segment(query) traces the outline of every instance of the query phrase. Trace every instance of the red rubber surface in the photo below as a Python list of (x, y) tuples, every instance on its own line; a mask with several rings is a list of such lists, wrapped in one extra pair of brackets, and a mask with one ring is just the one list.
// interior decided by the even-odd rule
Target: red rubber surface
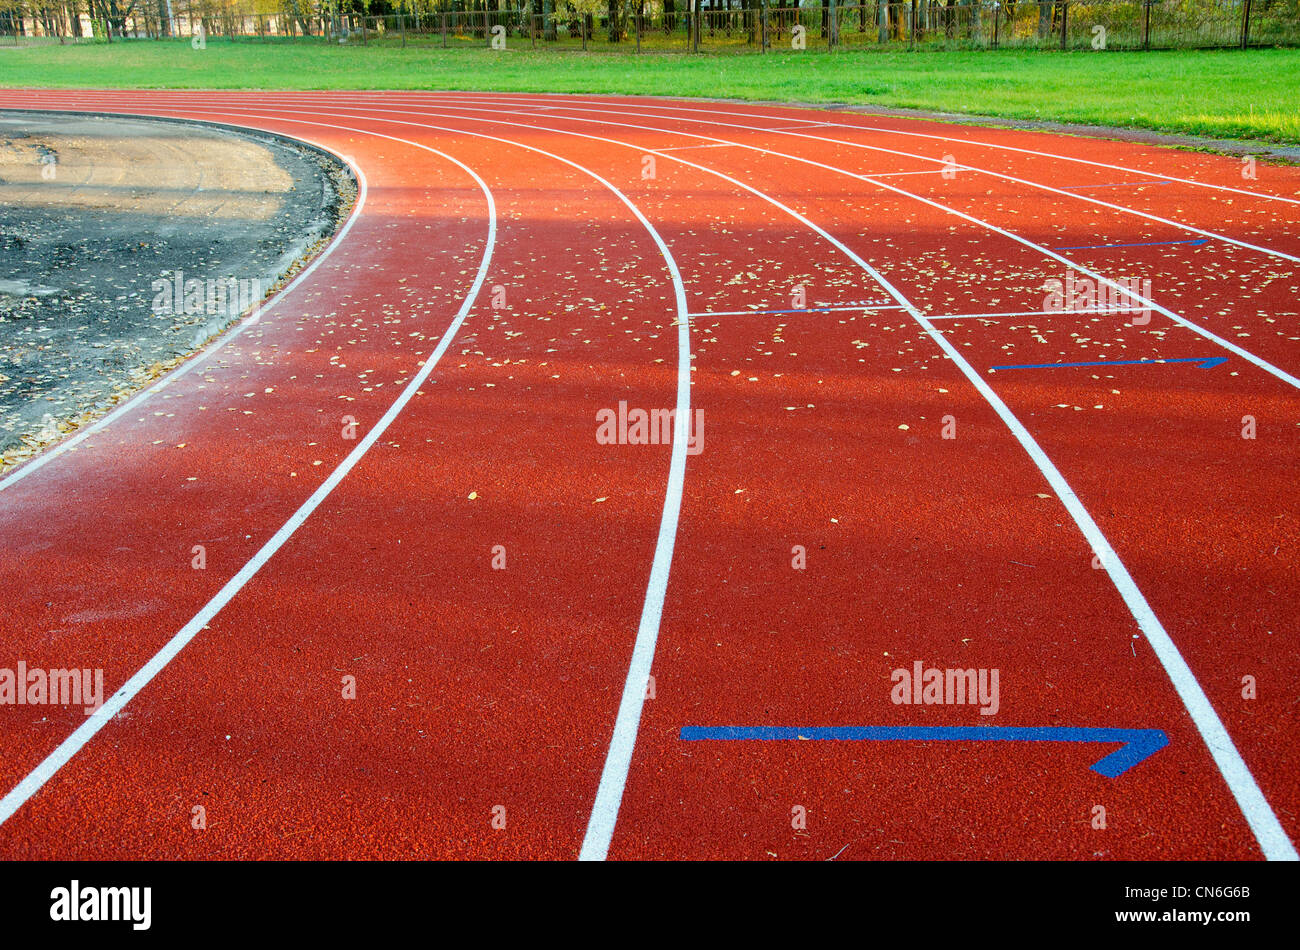
[[(366, 456), (235, 597), (117, 716), (0, 826), (3, 858), (577, 857), (612, 735), (653, 560), (669, 469), (668, 446), (600, 446), (594, 437), (600, 408), (674, 406), (678, 338), (669, 268), (649, 232), (597, 178), (521, 145), (560, 155), (621, 189), (661, 235), (679, 266), (691, 313), (691, 404), (704, 412), (704, 451), (690, 457), (653, 669), (610, 858), (1260, 858), (1260, 847), (1173, 684), (1071, 516), (1001, 418), (904, 310), (708, 316), (721, 311), (789, 308), (797, 284), (811, 306), (885, 300), (886, 290), (821, 235), (758, 194), (666, 155), (722, 172), (796, 211), (862, 257), (929, 317), (1043, 309), (1043, 284), (1066, 266), (1000, 232), (864, 180), (795, 161), (792, 155), (881, 180), (1049, 248), (1191, 240), (1196, 233), (966, 168), (970, 166), (1081, 194), (1300, 257), (1300, 170), (1259, 165), (1259, 180), (1242, 181), (1239, 160), (1136, 145), (846, 113), (706, 103), (481, 94), (5, 91), (0, 106), (200, 118), (283, 133), (347, 154), (369, 181), (353, 227), (307, 279), (212, 359), (0, 494), (0, 666), (103, 668), (109, 693), (143, 667), (284, 523), (357, 443), (341, 437), (344, 415), (373, 426), (432, 350), (468, 294), (488, 240), (487, 200), (467, 173), (413, 142), (459, 158), (492, 189), (498, 228), (485, 284), (441, 364)], [(1105, 534), (1202, 687), (1288, 837), (1300, 835), (1298, 396), (1289, 383), (1156, 312), (1144, 327), (1112, 314), (966, 319), (938, 324), (1050, 457)], [(1210, 242), (1060, 251), (1109, 277), (1149, 277), (1156, 302), (1294, 376), (1300, 372), (1297, 263), (1211, 238)], [(1102, 746), (1036, 743), (682, 742), (682, 726), (996, 725), (1163, 729), (1171, 744), (1116, 779), (1090, 772)], [(0, 782), (8, 792), (87, 719), (80, 708), (0, 706)], [(1001, 711), (891, 704), (892, 669), (926, 666), (1000, 669)], [(992, 365), (1221, 356), (1229, 362), (990, 372)], [(1279, 201), (998, 148), (1030, 149), (1290, 199)], [(891, 154), (774, 132), (812, 122), (806, 133), (910, 154)], [(947, 154), (963, 167), (953, 178), (936, 173)], [(791, 569), (792, 546), (807, 548), (807, 569)], [(357, 699), (341, 698), (342, 676), (357, 677)], [(193, 545), (206, 546), (207, 569), (191, 569)], [(506, 547), (507, 569), (491, 569), (494, 545)], [(1258, 680), (1258, 699), (1242, 699), (1245, 675)]]

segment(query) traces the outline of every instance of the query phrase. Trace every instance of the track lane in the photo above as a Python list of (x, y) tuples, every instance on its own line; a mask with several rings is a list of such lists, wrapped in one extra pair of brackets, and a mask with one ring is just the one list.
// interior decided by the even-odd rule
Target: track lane
[(789, 199), (792, 200), (794, 199)]
[[(626, 560), (626, 555), (620, 554), (614, 557), (607, 552), (603, 557), (601, 552), (615, 542), (617, 535), (612, 535), (601, 525), (586, 525), (575, 523), (559, 533), (560, 537), (551, 539), (551, 546), (558, 542), (565, 548), (570, 550), (569, 559), (576, 555), (584, 561), (593, 557), (596, 565), (620, 564)], [(475, 762), (475, 749), (461, 749), (461, 756), (457, 759), (461, 767), (447, 770), (446, 763), (439, 763), (439, 767), (435, 775), (421, 777), (425, 783), (432, 781), (434, 786), (452, 784), (453, 790), (458, 782), (461, 786), (461, 792), (477, 787), (477, 783), (485, 783), (485, 771), (489, 777), (493, 769), (483, 764), (481, 753), (477, 758), (481, 761)], [(404, 827), (410, 823), (401, 821), (397, 814), (392, 813), (390, 805), (385, 811), (387, 816), (376, 819), (371, 832), (381, 833), (387, 836), (386, 845), (391, 848), (393, 834), (401, 836), (414, 835), (416, 840), (402, 843), (404, 847), (412, 847), (423, 853), (429, 853), (428, 849), (438, 847), (419, 828)], [(257, 587), (253, 587), (244, 601), (233, 606), (222, 614), (222, 621), (237, 630), (255, 629), (258, 617), (264, 617), (273, 612), (266, 609), (264, 594), (259, 598)], [(552, 819), (545, 828), (535, 829), (531, 841), (525, 836), (516, 836), (507, 847), (529, 847), (533, 856), (564, 856), (563, 846), (554, 844), (553, 839), (558, 835), (562, 840), (567, 830)], [(306, 842), (296, 842), (295, 846), (299, 848), (304, 845), (318, 849), (312, 853), (318, 854), (325, 853), (337, 856), (349, 856), (348, 850), (337, 850), (344, 847), (347, 831), (356, 829), (356, 815), (351, 815), (339, 816), (338, 830), (327, 836), (326, 840), (312, 843)], [(319, 541), (320, 529), (299, 540), (297, 547), (310, 546), (313, 538), (318, 538), (316, 547), (324, 547), (316, 551), (308, 560), (308, 564), (317, 563), (324, 564), (339, 557), (340, 537), (346, 538), (346, 533), (340, 529), (331, 531), (325, 528), (325, 541)], [(499, 744), (503, 736), (507, 736), (521, 732), (525, 738), (531, 734), (523, 723), (507, 721), (503, 723), (503, 728), (489, 728), (478, 722), (471, 723), (470, 735), (466, 740), (481, 744), (492, 736), (496, 737), (494, 744)], [(490, 433), (482, 432), (482, 419), (475, 415), (465, 419), (463, 424), (474, 427), (474, 434), (465, 432), (465, 440), (470, 443), (476, 435), (480, 439), (489, 435), (488, 441), (484, 442), (484, 452), (489, 454), (488, 460), (493, 464), (485, 466), (487, 471), (498, 465), (508, 465), (509, 459), (502, 457), (502, 449), (498, 441), (490, 438)], [(531, 658), (528, 667), (531, 676), (542, 676), (542, 682), (534, 685), (525, 692), (525, 697), (513, 697), (511, 705), (515, 712), (519, 713), (518, 702), (519, 698), (526, 698), (528, 693), (537, 692), (547, 682), (539, 668), (547, 663), (555, 662), (547, 657), (556, 652), (554, 644), (538, 645), (534, 648), (539, 650), (539, 654)], [(143, 815), (129, 813), (124, 816), (103, 815), (101, 819), (111, 824), (125, 820), (134, 824), (144, 823), (145, 827), (154, 828), (150, 821), (155, 823), (170, 810), (165, 807), (165, 796), (160, 800), (155, 800), (153, 809), (146, 809)], [(573, 605), (585, 599), (579, 590), (562, 586), (547, 595), (555, 599), (554, 609), (560, 616), (573, 613)], [(536, 787), (532, 784), (535, 780), (535, 773), (529, 772), (521, 777), (526, 786), (522, 789), (517, 785), (520, 780), (517, 776), (514, 781), (514, 802), (524, 801), (523, 811), (526, 816), (531, 808), (536, 808)], [(447, 836), (444, 854), (465, 853), (460, 850), (466, 846), (466, 827), (462, 827), (446, 814), (440, 814), (432, 820), (438, 824), (451, 822), (456, 832)], [(316, 593), (321, 594), (320, 603), (331, 603), (334, 599), (329, 596), (330, 590), (321, 590), (319, 585), (313, 585), (311, 581), (311, 571), (301, 563), (294, 563), (288, 570), (295, 587), (301, 585), (310, 590), (315, 586)], [(580, 466), (569, 473), (569, 477), (558, 480), (557, 486), (566, 492), (565, 501), (570, 505), (574, 504), (573, 498), (566, 497), (568, 490), (585, 478), (589, 478), (591, 470), (600, 468), (593, 459), (584, 466)], [(611, 230), (602, 210), (602, 216), (598, 222), (602, 227), (599, 241), (584, 247), (584, 251), (594, 253), (599, 249), (608, 254), (609, 250), (606, 244), (612, 244), (617, 248), (619, 240), (625, 240), (624, 236), (618, 233), (605, 233)], [(502, 610), (509, 607), (509, 600), (517, 600), (523, 595), (527, 595), (527, 608), (532, 609), (536, 604), (536, 594), (524, 588), (514, 592), (516, 596), (503, 598), (507, 603), (488, 604), (485, 613), (494, 621), (500, 618)], [(562, 636), (568, 636), (582, 653), (590, 650), (588, 638), (596, 634), (589, 619), (585, 625), (578, 626), (576, 630), (566, 631), (562, 628), (558, 633)], [(170, 719), (184, 719), (187, 713), (199, 713), (198, 721), (193, 724), (197, 729), (210, 731), (211, 725), (207, 718), (211, 715), (210, 709), (199, 703), (196, 708), (187, 706), (172, 712)], [(467, 633), (482, 636), (492, 636), (500, 632), (491, 626), (482, 630), (483, 620), (475, 620), (472, 615), (459, 618), (464, 622), (465, 630), (460, 630), (453, 626), (453, 630), (462, 637)], [(518, 741), (506, 739), (507, 745), (518, 745), (519, 741), (529, 744), (523, 748), (512, 748), (510, 755), (506, 757), (514, 771), (519, 772), (518, 763), (530, 754), (528, 747), (532, 745), (532, 740), (521, 737)], [(405, 645), (411, 655), (418, 656), (421, 649), (428, 650), (424, 643), (425, 637), (422, 631), (410, 631), (397, 634), (407, 641)], [(561, 283), (558, 290), (553, 289), (554, 303), (557, 309), (572, 310), (572, 305), (563, 306), (563, 300), (572, 299), (571, 295), (576, 291), (581, 292), (583, 288)], [(555, 708), (572, 708), (573, 690), (580, 688), (578, 683), (565, 686), (559, 685), (558, 690), (567, 696), (558, 703), (547, 703), (550, 711), (546, 714), (554, 718)], [(136, 771), (125, 764), (110, 762), (105, 769), (97, 769), (92, 766), (80, 765), (91, 777), (105, 772), (109, 774)], [(500, 853), (503, 836), (489, 832), (484, 837), (489, 840), (478, 842), (484, 853)], [(374, 499), (373, 504), (379, 505), (380, 509), (372, 513), (374, 521), (392, 520), (385, 517), (387, 509), (391, 509), (391, 502), (387, 497), (381, 496)], [(565, 240), (563, 232), (570, 229), (561, 225), (558, 229), (555, 223), (547, 221), (550, 231), (547, 243), (552, 251), (556, 241)], [(531, 275), (531, 282), (520, 286), (520, 292), (535, 292), (538, 284), (545, 284), (546, 273), (542, 271)], [(635, 509), (628, 511), (626, 501), (609, 506), (612, 514), (633, 520), (638, 513)], [(458, 590), (454, 592), (453, 601), (458, 604), (473, 604), (479, 599), (471, 591)], [(430, 731), (439, 736), (444, 745), (449, 745), (447, 731), (452, 723), (438, 721)], [(536, 468), (537, 459), (533, 457), (537, 451), (535, 446), (524, 444), (519, 448), (526, 453), (521, 461), (531, 463), (529, 467)], [(302, 799), (309, 800), (323, 793), (329, 794), (330, 789), (313, 789), (309, 785), (298, 790)], [(563, 358), (559, 366), (554, 366), (554, 358), (550, 360), (541, 360), (541, 366), (546, 367), (550, 362), (553, 368), (567, 367), (570, 373), (576, 369), (580, 378), (583, 374), (580, 367), (571, 366), (569, 361)], [(464, 545), (458, 545), (459, 535), (449, 527), (450, 535), (439, 539), (444, 542), (443, 550)], [(584, 445), (580, 451), (571, 444), (564, 444), (559, 450), (568, 455), (578, 454), (583, 451), (587, 454), (592, 454), (591, 449)], [(563, 794), (577, 794), (585, 798), (589, 792), (580, 784), (567, 785)], [(463, 457), (474, 455), (472, 451), (458, 450), (458, 466), (462, 461), (468, 468), (474, 468), (473, 459)], [(218, 668), (238, 668), (238, 648), (236, 654), (233, 663), (230, 658), (222, 659), (218, 657)], [(540, 552), (535, 544), (524, 547), (523, 557), (528, 558), (544, 553), (545, 544)], [(609, 655), (615, 665), (615, 675), (620, 678), (622, 673), (621, 665), (622, 657), (617, 653), (612, 651)], [(381, 484), (410, 484), (401, 478), (392, 478), (390, 472), (387, 477), (381, 475), (378, 479)], [(631, 375), (626, 364), (614, 361), (609, 364), (616, 369), (622, 369), (616, 374), (620, 378)], [(274, 583), (274, 578), (278, 572), (273, 569), (263, 573), (258, 584)], [(644, 495), (644, 488), (638, 488), (633, 491), (623, 490), (620, 494), (627, 500)], [(370, 583), (391, 583), (391, 565), (378, 577)], [(226, 848), (237, 846), (250, 847), (250, 842), (237, 837), (232, 841), (228, 839), (224, 843)], [(632, 343), (623, 342), (624, 348), (630, 347), (635, 343), (640, 345), (633, 347), (639, 351), (644, 351), (646, 345), (642, 337), (637, 336)], [(638, 481), (645, 477), (645, 464), (643, 459), (638, 465), (635, 461), (630, 467), (639, 474)], [(557, 721), (572, 739), (573, 723), (562, 717)], [(509, 532), (517, 536), (521, 533), (515, 518), (510, 518), (506, 520), (510, 527)], [(249, 609), (243, 605), (250, 600), (256, 605), (261, 605), (261, 610), (254, 609), (251, 616), (241, 614)], [(566, 674), (553, 676), (550, 680), (551, 684), (562, 683), (570, 679), (570, 675)], [(154, 785), (160, 782), (166, 784), (166, 776), (150, 776), (149, 784)], [(521, 259), (526, 251), (528, 246), (526, 242), (516, 249), (516, 259)], [(265, 717), (265, 710), (250, 710), (251, 720)], [(552, 625), (554, 621), (548, 621), (545, 627), (548, 638), (557, 634)], [(567, 834), (574, 834), (581, 826), (577, 823), (570, 820)], [(583, 389), (578, 391), (581, 396), (590, 398), (589, 389), (591, 383), (583, 383)], [(255, 802), (245, 804), (244, 815), (258, 810)], [(687, 331), (685, 321), (679, 321), (678, 335), (683, 337)], [(170, 827), (170, 837), (175, 838), (181, 825), (173, 823)], [(530, 195), (527, 200), (530, 205), (536, 205), (539, 199), (526, 190), (523, 192)], [(551, 840), (551, 845), (543, 844), (540, 848), (536, 839), (539, 830), (544, 841)], [(517, 422), (504, 424), (503, 431), (507, 433), (519, 425)], [(584, 500), (579, 507), (585, 512), (590, 510), (591, 500)], [(589, 437), (588, 423), (583, 422), (580, 435)], [(225, 705), (238, 697), (227, 695), (223, 703), (213, 703), (218, 706)], [(278, 853), (272, 843), (269, 851), (254, 851), (254, 853), (273, 854)], [(624, 261), (618, 269), (622, 273), (628, 273), (630, 269)], [(343, 490), (337, 504), (344, 504), (348, 490)], [(530, 351), (535, 357), (538, 350), (536, 341), (532, 341)], [(536, 574), (525, 571), (523, 576), (537, 582)], [(550, 377), (559, 378), (559, 374), (552, 374), (548, 368), (545, 372), (548, 383)], [(276, 597), (283, 597), (285, 592), (283, 584), (279, 586)], [(567, 744), (556, 745), (552, 743), (547, 746), (548, 749), (565, 748)], [(687, 366), (685, 353), (681, 356), (682, 373)], [(179, 687), (172, 686), (185, 696), (189, 691), (183, 686)], [(636, 261), (636, 267), (630, 270), (640, 271), (644, 269), (643, 263)], [(295, 657), (294, 669), (295, 673), (303, 657)], [(480, 681), (474, 684), (474, 688), (480, 690), (484, 689), (484, 683)], [(625, 278), (620, 278), (620, 289), (627, 290)], [(598, 383), (603, 387), (609, 386), (609, 380), (601, 379)], [(496, 528), (500, 530), (501, 515), (497, 514), (496, 519)], [(412, 633), (419, 633), (414, 644), (409, 642)], [(290, 639), (288, 630), (280, 629), (286, 640)], [(169, 671), (173, 684), (177, 675), (173, 669)], [(594, 754), (599, 754), (601, 750), (597, 749), (594, 743), (590, 743)], [(625, 534), (634, 534), (630, 527), (625, 524)], [(550, 197), (544, 189), (541, 196), (549, 202)], [(523, 531), (524, 535), (532, 535), (534, 542), (537, 538), (533, 532)], [(472, 823), (476, 826), (482, 824), (486, 829), (486, 823), (477, 820)], [(602, 615), (599, 619), (601, 623), (608, 622), (608, 617)], [(654, 479), (662, 484), (662, 476), (655, 474)], [(303, 598), (293, 597), (290, 602), (302, 602)], [(474, 708), (472, 712), (482, 715), (484, 710)], [(543, 213), (537, 216), (545, 222), (548, 216)], [(581, 717), (587, 714), (579, 708), (576, 714)], [(519, 645), (509, 644), (508, 649), (517, 650)], [(488, 387), (498, 387), (501, 383), (487, 383)], [(507, 336), (520, 336), (524, 331), (518, 331)], [(659, 333), (649, 333), (651, 340), (658, 337)], [(679, 391), (684, 383), (683, 375), (678, 384)], [(548, 322), (555, 318), (548, 316), (540, 319)], [(582, 414), (581, 418), (586, 419), (590, 417), (590, 412)], [(500, 483), (501, 477), (497, 475), (491, 480)], [(644, 378), (644, 369), (639, 369), (637, 374)], [(576, 770), (575, 767), (564, 771), (566, 775)], [(391, 749), (381, 746), (381, 751), (388, 751), (391, 756)], [(648, 553), (644, 560), (644, 565), (649, 566)], [(603, 720), (598, 718), (597, 720), (603, 732)], [(170, 726), (174, 734), (177, 726), (172, 722)], [(57, 810), (62, 806), (56, 801), (53, 807)], [(572, 806), (562, 810), (562, 814), (572, 810)], [(602, 566), (600, 572), (602, 579), (606, 570)], [(605, 638), (597, 635), (594, 637), (598, 642)], [(266, 791), (254, 787), (253, 793)], [(463, 502), (452, 502), (457, 507), (461, 507)], [(655, 303), (651, 302), (647, 306), (657, 309)], [(313, 817), (320, 818), (319, 810), (314, 813)], [(497, 159), (503, 165), (508, 164), (504, 159)], [(555, 352), (558, 347), (552, 347), (547, 352)], [(376, 588), (373, 593), (378, 594), (383, 588)], [(677, 282), (680, 304), (680, 281)], [(417, 539), (416, 554), (421, 548)], [(499, 771), (500, 761), (493, 764)], [(620, 538), (616, 543), (620, 546), (624, 543)], [(584, 579), (583, 583), (589, 585), (592, 581)], [(75, 778), (68, 781), (75, 786), (76, 782)], [(348, 638), (355, 638), (355, 633), (351, 632)], [(372, 533), (367, 533), (366, 539), (373, 537)], [(593, 668), (591, 664), (584, 664), (588, 669)], [(210, 654), (205, 660), (210, 662), (212, 658)], [(228, 796), (230, 789), (222, 789)], [(172, 814), (171, 818), (174, 823), (176, 815)], [(606, 310), (605, 305), (601, 305), (600, 310)], [(574, 567), (568, 569), (572, 576)], [(458, 585), (453, 582), (450, 586), (454, 588)], [(457, 727), (456, 732), (466, 731)], [(608, 485), (600, 486), (608, 491)], [(409, 536), (405, 539), (409, 542), (413, 540)], [(311, 602), (310, 596), (306, 596), (307, 602)], [(576, 842), (572, 848), (576, 854)], [(392, 853), (385, 850), (376, 853)], [(572, 421), (567, 427), (572, 430)], [(618, 344), (619, 340), (616, 336), (614, 342)], [(584, 534), (590, 536), (584, 541)], [(141, 795), (148, 801), (148, 795)], [(323, 520), (327, 516), (322, 516), (318, 521)], [(606, 501), (603, 497), (596, 501)], [(346, 551), (342, 555), (346, 561)], [(202, 682), (198, 690), (202, 692)], [(254, 696), (254, 706), (258, 705)], [(245, 742), (250, 737), (244, 735)], [(500, 757), (500, 749), (495, 751)], [(317, 126), (322, 123), (309, 123)], [(527, 359), (518, 362), (528, 363)], [(426, 500), (425, 505), (433, 504)], [(400, 555), (401, 551), (391, 553)], [(487, 736), (482, 734), (486, 728)], [(450, 810), (455, 813), (454, 805)], [(349, 484), (355, 484), (356, 478)], [(405, 559), (399, 557), (399, 563)], [(608, 473), (602, 478), (609, 478)], [(594, 767), (587, 770), (594, 772)], [(646, 224), (643, 220), (639, 226)], [(380, 536), (384, 537), (385, 533), (381, 532)], [(571, 275), (560, 275), (567, 278)], [(458, 415), (465, 416), (463, 411)], [(557, 236), (556, 229), (561, 232)], [(492, 366), (500, 366), (499, 362)], [(425, 442), (433, 441), (426, 438)], [(628, 254), (626, 250), (620, 253)], [(611, 633), (616, 633), (617, 627)], [(585, 682), (588, 676), (583, 676)], [(346, 740), (340, 744), (346, 745)], [(265, 842), (261, 847), (266, 848)], [(567, 441), (571, 443), (571, 436)], [(460, 801), (465, 802), (463, 796)], [(294, 747), (301, 748), (300, 744)], [(577, 298), (585, 300), (590, 298)], [(299, 652), (297, 647), (294, 652)], [(558, 688), (552, 685), (552, 689)], [(482, 806), (486, 812), (486, 806)], [(469, 853), (475, 853), (472, 849)]]
[[(1248, 251), (1236, 250), (1237, 255), (1246, 254), (1245, 258), (1201, 248), (1206, 261), (1201, 279), (1187, 291), (1195, 320), (1167, 308), (1159, 311), (1224, 347), (1297, 386), (1296, 376), (1273, 365), (1271, 359), (1293, 358), (1295, 338), (1285, 321), (1265, 314), (1272, 313), (1284, 318), (1293, 307), (1295, 287), (1286, 283), (1293, 271), (1278, 270), (1276, 262), (1252, 260)], [(1024, 223), (1004, 222), (1017, 230), (1007, 230), (981, 216), (972, 220), (991, 230), (1008, 235), (1052, 257), (1108, 293), (1125, 300), (1132, 294), (1097, 268), (1103, 264), (1113, 269), (1116, 251), (1099, 250), (1071, 252), (1068, 257), (1024, 235)], [(973, 216), (950, 201), (955, 190), (960, 196), (962, 189), (945, 182), (937, 195), (934, 187), (903, 190), (884, 177), (855, 172), (855, 176), (921, 201), (949, 209), (954, 214), (971, 220)], [(1117, 231), (1109, 239), (1098, 236), (1107, 226), (1099, 220), (1089, 232), (1089, 241), (1145, 242), (1154, 235), (1146, 232)], [(817, 169), (848, 175), (850, 171), (803, 154), (775, 152), (779, 155), (790, 155)], [(1123, 258), (1157, 260), (1164, 250), (1128, 246), (1119, 251)], [(714, 144), (725, 143), (752, 150), (766, 151), (753, 142), (684, 133)], [(1164, 292), (1181, 292), (1187, 281), (1163, 278), (1157, 270), (1152, 283)], [(1242, 296), (1249, 296), (1256, 312), (1243, 315), (1238, 305)], [(980, 187), (973, 190), (974, 201), (988, 203), (985, 196), (995, 194)], [(1059, 215), (1051, 207), (1038, 209), (1044, 221)], [(1002, 193), (1002, 200), (1020, 204), (1019, 195)], [(1142, 308), (1161, 306), (1145, 297), (1141, 298)], [(602, 120), (574, 117), (575, 122), (599, 124)], [(1232, 281), (1222, 281), (1217, 267), (1232, 275)], [(1265, 253), (1276, 256), (1285, 252), (1264, 248)], [(823, 192), (834, 187), (819, 182), (818, 189)], [(1126, 279), (1132, 276), (1128, 270), (1114, 275)], [(625, 122), (628, 128), (654, 128)], [(1211, 331), (1205, 324), (1214, 324), (1220, 332)], [(938, 176), (929, 176), (921, 181), (934, 182)], [(1084, 260), (1094, 260), (1094, 267), (1085, 266)], [(655, 143), (647, 142), (647, 150), (653, 152)], [(1057, 279), (1066, 280), (1065, 271), (1056, 275)], [(559, 117), (557, 110), (544, 114)], [(501, 109), (481, 111), (498, 114)], [(378, 108), (376, 114), (392, 111)], [(1263, 347), (1262, 357), (1254, 351)], [(1069, 221), (1070, 214), (1060, 215)], [(468, 107), (453, 107), (463, 111)]]
[[(1285, 839), (1283, 836), (1282, 840), (1285, 841)], [(1203, 697), (1202, 698), (1203, 700)], [(1265, 807), (1266, 809), (1266, 806)]]
[[(349, 383), (322, 351), (294, 352), (303, 320), (276, 314), (250, 328), (221, 351), (152, 401), (137, 404), (71, 452), (5, 492), (7, 556), (5, 603), (14, 609), (46, 605), (61, 612), (28, 619), (11, 612), (7, 618), (10, 649), (24, 652), (32, 665), (52, 649), (61, 660), (92, 666), (106, 665), (107, 688), (115, 688), (167, 638), (187, 621), (292, 513), (325, 475), (324, 462), (342, 459), (342, 443), (311, 439), (321, 428), (321, 414), (344, 401), (360, 418), (379, 418), (382, 393), (367, 392), (363, 382)], [(382, 255), (386, 245), (383, 220), (392, 206), (378, 196), (353, 232), (370, 248), (350, 260), (331, 257), (319, 272), (327, 288), (348, 284), (347, 273), (365, 270), (371, 253)], [(351, 303), (351, 293), (300, 285), (290, 302), (317, 314)], [(48, 748), (49, 735), (43, 729), (8, 744), (6, 779), (25, 762), (21, 748)], [(297, 379), (328, 376), (327, 396), (306, 400)], [(208, 570), (189, 570), (196, 541), (212, 548)], [(454, 210), (460, 202), (455, 193), (436, 191), (429, 197)], [(135, 573), (145, 584), (121, 585), (120, 572)], [(175, 514), (196, 508), (201, 506), (198, 524)], [(447, 261), (458, 270), (459, 238)], [(95, 663), (79, 653), (84, 646), (100, 661)]]

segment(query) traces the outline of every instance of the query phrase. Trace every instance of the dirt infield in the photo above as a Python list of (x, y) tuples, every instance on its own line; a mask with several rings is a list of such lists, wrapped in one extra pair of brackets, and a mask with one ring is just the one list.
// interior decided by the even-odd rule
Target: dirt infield
[(0, 451), (9, 463), (98, 413), (179, 361), (257, 302), (318, 240), (332, 232), (349, 199), (347, 177), (337, 162), (321, 153), (272, 136), (157, 120), (0, 112), (0, 418)]

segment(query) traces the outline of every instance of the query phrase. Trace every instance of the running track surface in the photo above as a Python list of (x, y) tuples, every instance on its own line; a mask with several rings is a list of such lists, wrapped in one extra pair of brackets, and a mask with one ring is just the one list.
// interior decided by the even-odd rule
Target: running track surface
[[(1112, 142), (848, 113), (687, 101), (489, 94), (3, 91), (0, 106), (183, 117), (273, 131), (344, 155), (363, 184), (357, 209), (322, 259), (268, 308), (95, 428), (0, 480), (0, 667), (103, 669), (109, 703), (93, 715), (60, 706), (0, 706), (0, 856), (7, 858), (1293, 858), (1300, 829), (1300, 562), (1296, 479), (1300, 417), (1300, 170), (1259, 165), (1252, 180), (1233, 159)], [(1161, 730), (1169, 744), (1114, 778), (1089, 768), (1119, 743), (816, 739), (831, 726)], [(925, 667), (999, 670), (999, 707), (893, 704), (892, 670)], [(703, 445), (600, 445), (596, 414), (619, 407), (701, 412)], [(1045, 312), (1045, 282), (1146, 279), (1106, 313)], [(810, 741), (690, 739), (685, 727), (791, 727)]]

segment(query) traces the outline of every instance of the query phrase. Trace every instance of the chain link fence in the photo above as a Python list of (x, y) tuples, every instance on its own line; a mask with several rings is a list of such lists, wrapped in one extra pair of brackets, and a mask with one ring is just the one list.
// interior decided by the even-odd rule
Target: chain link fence
[(534, 13), (530, 10), (393, 14), (385, 16), (220, 13), (212, 16), (167, 16), (147, 10), (116, 18), (49, 14), (20, 16), (0, 9), (0, 44), (19, 45), (116, 42), (172, 39), (198, 44), (213, 40), (267, 43), (325, 43), (358, 46), (478, 47), (625, 52), (759, 52), (816, 49), (876, 50), (1020, 48), (1024, 49), (1109, 50), (1246, 47), (1300, 45), (1300, 0), (913, 0), (851, 4), (828, 2), (781, 7), (745, 0), (750, 6), (693, 11), (662, 3), (649, 12), (623, 2), (616, 14)]

